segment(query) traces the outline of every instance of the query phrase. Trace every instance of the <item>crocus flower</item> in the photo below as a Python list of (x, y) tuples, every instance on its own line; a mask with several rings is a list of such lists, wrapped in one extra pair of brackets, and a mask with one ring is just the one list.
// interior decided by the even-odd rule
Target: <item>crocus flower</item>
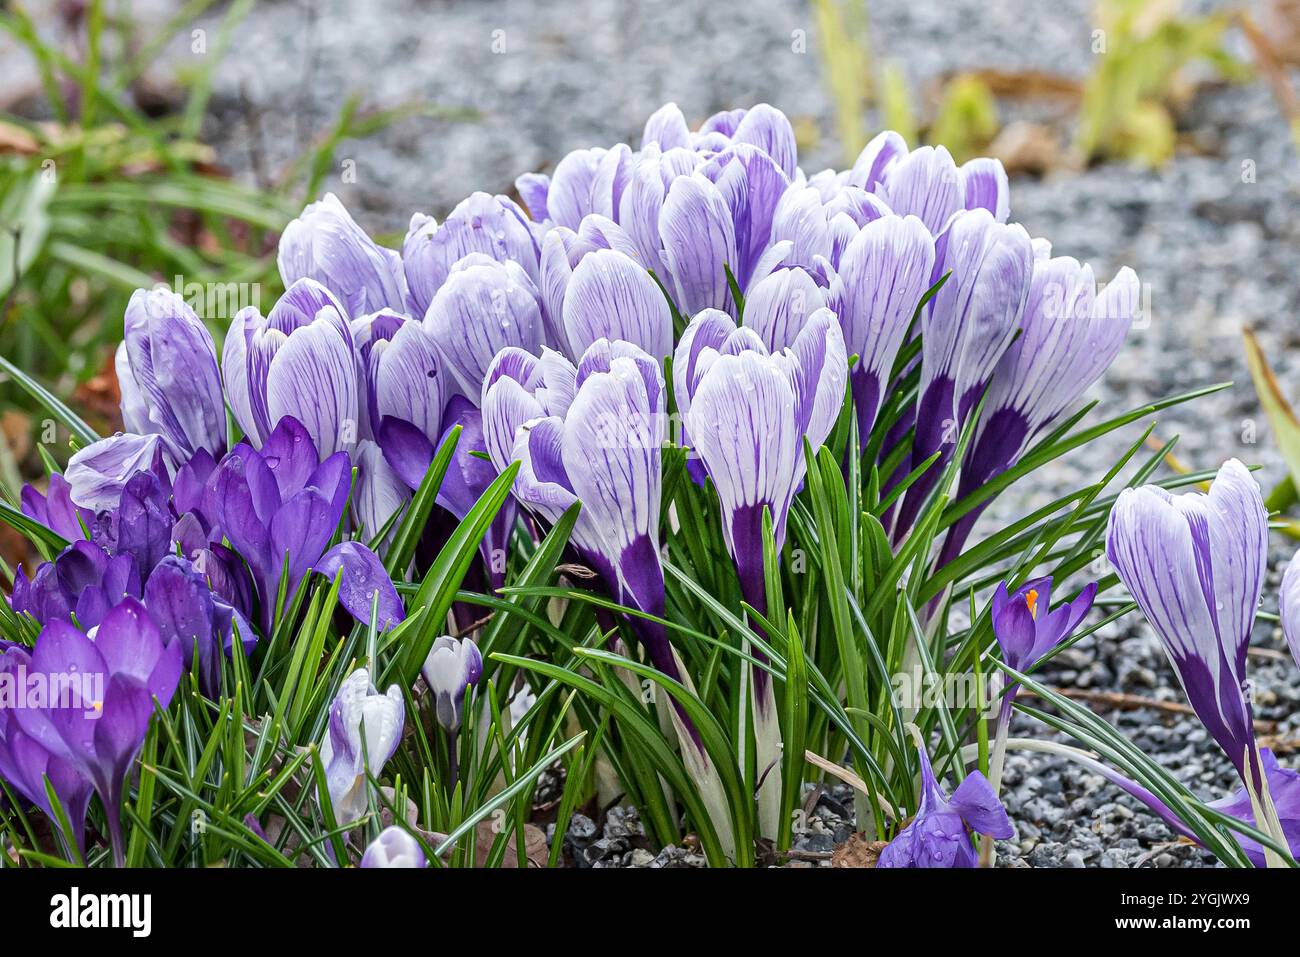
[(891, 212), (882, 200), (860, 188), (843, 183), (837, 177), (820, 174), (805, 182), (792, 182), (780, 199), (774, 212), (772, 228), (772, 243), (783, 241), (791, 242), (791, 251), (787, 261), (814, 270), (823, 261), (838, 269), (843, 252), (860, 230), (871, 222)]
[(1028, 293), (1033, 261), (1032, 243), (1022, 226), (999, 224), (988, 211), (981, 208), (958, 215), (938, 241), (935, 274), (951, 274), (922, 316), (922, 368), (910, 468), (918, 467), (936, 452), (942, 453), (938, 461), (908, 489), (895, 526), (895, 539), (901, 538), (911, 526), (951, 455), (962, 427), (1019, 326)]
[[(45, 625), (32, 652), (31, 673), (43, 675), (49, 688), (60, 680), (70, 700), (47, 700), (43, 707), (24, 707), (15, 712), (20, 729), (53, 756), (69, 764), (90, 781), (103, 802), (116, 861), (120, 866), (124, 853), (120, 816), (125, 779), (143, 744), (156, 703), (166, 709), (177, 686), (182, 664), (180, 644), (164, 644), (158, 629), (141, 604), (130, 597), (109, 612), (98, 626), (93, 640), (68, 622), (55, 621)], [(66, 677), (75, 673), (83, 680), (67, 682)]]
[(232, 652), (234, 636), (237, 630), (246, 654), (251, 652), (257, 636), (251, 626), (235, 608), (215, 595), (206, 580), (187, 559), (173, 555), (165, 558), (153, 569), (143, 590), (143, 599), (150, 618), (156, 623), (164, 644), (179, 644), (186, 669), (191, 668), (197, 656), (200, 687), (209, 695), (215, 695), (220, 687), (221, 659)]
[(1297, 551), (1288, 564), (1284, 572), (1281, 584), (1279, 599), (1279, 609), (1283, 633), (1294, 659), (1300, 664), (1300, 551)]
[[(435, 294), (445, 282), (455, 264), (468, 255), (477, 253), (502, 263), (515, 262), (536, 283), (539, 277), (538, 265), (540, 247), (527, 216), (519, 206), (507, 197), (476, 192), (458, 204), (441, 224), (423, 213), (413, 214), (403, 246), (402, 260), (407, 286), (407, 312), (417, 320), (424, 317)], [(539, 221), (546, 218), (544, 213), (533, 217)]]
[(84, 447), (73, 454), (64, 473), (71, 500), (77, 506), (96, 512), (117, 507), (125, 484), (131, 476), (142, 470), (161, 471), (163, 467), (163, 442), (158, 434), (142, 435), (119, 433)]
[(445, 384), (436, 343), (422, 323), (390, 310), (380, 312), (353, 320), (351, 330), (362, 370), (361, 409), (364, 438), (378, 438), (381, 420), (387, 416), (392, 416), (412, 424), (427, 435), (437, 433), (449, 389)]
[(231, 544), (249, 566), (261, 601), (262, 627), (269, 631), (274, 618), (281, 574), (286, 574), (287, 595), (292, 596), (305, 574), (314, 567), (333, 577), (341, 567), (346, 569), (339, 595), (341, 603), (359, 620), (369, 623), (374, 592), (380, 592), (380, 623), (401, 621), (401, 602), (386, 575), (377, 574), (378, 559), (360, 543), (344, 542), (326, 554), (324, 550), (341, 522), (351, 483), (351, 466), (347, 452), (336, 452), (318, 464), (317, 451), (309, 434), (295, 418), (283, 417), (259, 451), (243, 441), (223, 459), (209, 479), (206, 492), (206, 508)]
[(46, 492), (42, 493), (29, 483), (23, 486), (20, 499), (21, 510), (24, 514), (60, 535), (69, 542), (85, 539), (94, 515), (92, 510), (76, 506), (71, 497), (71, 486), (63, 475), (55, 473), (49, 476)]
[(1246, 686), (1246, 654), (1267, 567), (1267, 515), (1258, 485), (1240, 462), (1232, 458), (1221, 467), (1208, 494), (1188, 493), (1176, 496), (1154, 485), (1121, 491), (1111, 513), (1107, 535), (1107, 558), (1158, 633), (1194, 711), (1237, 770), (1252, 798), (1261, 805), (1263, 826), (1277, 834), (1276, 814), (1272, 807), (1253, 732), (1253, 713)]
[(458, 640), (449, 636), (441, 636), (435, 640), (422, 667), (422, 673), (435, 699), (435, 711), (438, 722), (448, 732), (458, 732), (462, 721), (465, 696), (470, 686), (476, 686), (482, 674), (482, 657), (476, 645), (470, 638)]
[(885, 131), (872, 140), (862, 151), (847, 178), (847, 183), (875, 193), (898, 215), (917, 215), (935, 235), (941, 232), (952, 216), (962, 210), (985, 209), (1001, 223), (1009, 217), (1009, 189), (1006, 173), (999, 161), (986, 158), (972, 159), (959, 168), (945, 147), (921, 147), (909, 152), (903, 138), (893, 131)]
[(165, 288), (135, 291), (127, 306), (124, 322), (124, 339), (116, 353), (116, 371), (121, 393), (123, 424), (129, 433), (160, 435), (173, 470), (202, 448), (218, 458), (226, 449), (227, 421), (215, 346), (209, 331), (182, 297)]
[(364, 853), (360, 864), (360, 868), (409, 868), (414, 869), (427, 868), (428, 862), (418, 842), (408, 831), (394, 825), (386, 828), (371, 842)]
[(1054, 609), (1050, 608), (1052, 579), (1048, 576), (1029, 581), (1009, 595), (1005, 581), (999, 584), (992, 601), (992, 626), (1005, 663), (1017, 671), (1025, 672), (1072, 634), (1091, 608), (1097, 589), (1097, 583), (1089, 583), (1072, 602), (1065, 602)]
[[(1098, 294), (1091, 267), (1068, 257), (1050, 258), (1050, 248), (1039, 240), (1020, 336), (1009, 346), (993, 373), (983, 411), (963, 464), (957, 497), (965, 497), (1016, 463), (1036, 436), (1066, 410), (1108, 368), (1122, 346), (1138, 306), (1139, 284), (1134, 272), (1126, 267)], [(938, 560), (941, 566), (957, 556), (987, 503), (962, 516), (950, 530)]]
[[(658, 546), (662, 447), (666, 431), (666, 391), (659, 363), (631, 343), (599, 340), (587, 350), (575, 371), (564, 358), (549, 352), (539, 359), (518, 350), (504, 350), (496, 359), (483, 386), (483, 427), (486, 446), (493, 464), (500, 472), (517, 459), (521, 464), (513, 490), (519, 502), (552, 524), (575, 502), (583, 503), (571, 539), (585, 560), (598, 573), (616, 600), (657, 616), (664, 612), (664, 581)], [(663, 628), (639, 618), (633, 623), (655, 666), (673, 677), (678, 673)]]
[(278, 269), (286, 288), (303, 278), (312, 279), (329, 289), (352, 317), (388, 308), (400, 310), (405, 306), (406, 285), (401, 256), (395, 251), (378, 246), (353, 219), (336, 195), (329, 193), (320, 201), (307, 205), (300, 216), (288, 224), (281, 236), (278, 249)]
[(976, 832), (998, 839), (1010, 839), (1014, 833), (1010, 820), (989, 783), (979, 771), (973, 771), (964, 778), (950, 798), (945, 794), (935, 777), (924, 747), (918, 749), (921, 774), (921, 795), (915, 816), (881, 853), (876, 866), (880, 868), (974, 868), (979, 860), (970, 835)]
[[(656, 358), (669, 355), (673, 334), (671, 312), (662, 290), (647, 271), (630, 239), (613, 222), (598, 223), (599, 217), (591, 216), (585, 218), (578, 234), (559, 226), (547, 234), (543, 249), (542, 281), (544, 298), (558, 344), (567, 355), (576, 359), (594, 342), (601, 339), (629, 341)], [(599, 246), (612, 235), (617, 248)], [(603, 224), (604, 232), (595, 232)]]
[(433, 298), (423, 321), (425, 328), (438, 345), (443, 367), (461, 393), (476, 401), (492, 358), (503, 348), (515, 346), (534, 353), (542, 346), (544, 328), (540, 306), (540, 295), (535, 285), (518, 264), (511, 262), (501, 263), (475, 252), (458, 261)]
[(261, 448), (282, 418), (290, 415), (302, 424), (322, 459), (353, 447), (359, 437), (358, 362), (345, 308), (327, 287), (308, 277), (293, 283), (264, 319), (254, 306), (243, 309), (234, 318), (224, 344), (222, 364), (226, 393), (235, 418), (253, 448)]
[(0, 642), (0, 777), (25, 799), (40, 809), (53, 822), (58, 820), (44, 784), (47, 777), (67, 818), (78, 850), (84, 852), (84, 831), (89, 802), (93, 789), (90, 780), (81, 773), (76, 765), (52, 753), (21, 729), (16, 716), (20, 704), (16, 697), (28, 693), (31, 668), (31, 655), (28, 649), (6, 642)]
[(884, 215), (869, 222), (854, 233), (839, 258), (827, 303), (841, 322), (847, 351), (859, 357), (851, 372), (850, 379), (857, 415), (860, 441), (865, 444), (878, 415), (893, 366), (921, 300), (930, 285), (935, 256), (934, 242), (920, 220), (913, 216)]
[[(804, 441), (816, 452), (826, 441), (841, 408), (848, 374), (847, 357), (839, 323), (828, 309), (813, 314), (790, 348), (771, 355), (753, 330), (736, 326), (729, 316), (712, 309), (696, 317), (685, 332), (674, 359), (675, 394), (686, 425), (687, 437), (716, 488), (721, 507), (723, 537), (736, 566), (745, 600), (762, 613), (766, 608), (763, 563), (762, 515), (765, 508), (770, 511), (778, 554), (783, 544), (789, 510), (806, 472)], [(759, 667), (752, 668), (756, 755), (761, 773), (766, 775), (759, 795), (761, 828), (765, 836), (775, 834), (779, 812), (779, 774), (767, 773), (781, 761), (780, 732), (770, 677)]]
[(378, 778), (400, 742), (405, 720), (405, 710), (402, 695), (397, 685), (391, 686), (385, 694), (377, 693), (367, 669), (359, 668), (345, 679), (331, 707), (328, 730), (321, 744), (320, 757), (324, 767), (329, 795), (336, 821), (341, 824), (349, 824), (364, 816), (368, 806), (367, 774)]
[(783, 544), (789, 507), (805, 475), (804, 438), (816, 452), (829, 435), (840, 410), (848, 372), (845, 346), (838, 321), (828, 309), (816, 311), (789, 348), (772, 355), (749, 327), (737, 327), (729, 317), (715, 310), (698, 314), (681, 338), (674, 360), (675, 392), (691, 443), (716, 488), (722, 506), (723, 536), (737, 566), (746, 600), (757, 607), (766, 605), (762, 573), (762, 511), (770, 509), (778, 551)]
[(15, 612), (30, 614), (38, 623), (75, 620), (82, 628), (96, 627), (108, 611), (128, 596), (141, 597), (142, 583), (134, 559), (129, 553), (112, 556), (96, 542), (82, 540), (73, 543), (52, 561), (43, 563), (29, 582), (21, 567), (16, 573), (10, 603)]
[(820, 274), (800, 267), (779, 266), (752, 284), (745, 298), (744, 325), (755, 330), (769, 351), (777, 351), (792, 345), (812, 314), (827, 306), (828, 292), (825, 281)]
[(540, 216), (553, 224), (576, 230), (584, 217), (594, 213), (617, 220), (621, 197), (631, 175), (633, 156), (627, 144), (619, 144), (609, 149), (595, 148), (574, 150), (561, 159), (545, 186), (544, 199), (538, 187), (541, 182), (532, 179), (526, 200), (535, 220)]

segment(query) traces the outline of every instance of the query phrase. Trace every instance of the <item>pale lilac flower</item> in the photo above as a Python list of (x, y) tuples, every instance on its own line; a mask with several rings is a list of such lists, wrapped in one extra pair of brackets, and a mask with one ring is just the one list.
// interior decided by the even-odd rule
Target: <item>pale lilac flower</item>
[(535, 354), (542, 346), (544, 331), (538, 290), (520, 266), (513, 262), (500, 263), (481, 254), (471, 254), (457, 262), (431, 302), (423, 321), (425, 329), (437, 344), (444, 369), (458, 390), (475, 402), (489, 366), (497, 353), (505, 347), (518, 347)]
[(1283, 574), (1279, 597), (1279, 610), (1284, 636), (1294, 659), (1300, 664), (1300, 551), (1297, 551), (1288, 564)]
[(426, 434), (436, 434), (451, 387), (445, 383), (436, 342), (423, 323), (396, 312), (386, 310), (351, 321), (351, 333), (360, 363), (361, 375), (360, 403), (363, 438), (378, 439), (382, 418), (392, 416), (412, 424)]
[(138, 471), (162, 471), (164, 443), (158, 434), (143, 435), (119, 433), (84, 447), (73, 454), (63, 475), (68, 484), (70, 499), (76, 506), (96, 512), (116, 508), (128, 479)]
[[(1133, 271), (1125, 266), (1099, 294), (1091, 268), (1067, 257), (1049, 258), (1051, 249), (1039, 241), (1020, 335), (999, 360), (990, 383), (985, 404), (963, 464), (957, 497), (963, 498), (1019, 461), (1032, 440), (1077, 400), (1109, 366), (1121, 348), (1138, 307), (1139, 283)], [(949, 532), (938, 561), (941, 566), (958, 555), (984, 506), (962, 515)]]
[(399, 745), (405, 722), (405, 710), (401, 690), (394, 684), (383, 694), (377, 693), (367, 668), (359, 668), (345, 679), (331, 707), (328, 730), (320, 746), (320, 759), (324, 767), (329, 795), (336, 821), (345, 825), (356, 821), (366, 813), (368, 805), (368, 775), (377, 778)]
[(772, 231), (773, 243), (784, 241), (792, 243), (788, 261), (808, 269), (816, 269), (820, 263), (825, 262), (838, 269), (842, 254), (852, 240), (865, 225), (891, 212), (882, 200), (860, 188), (842, 183), (837, 177), (820, 174), (807, 181), (792, 183), (781, 197), (774, 212)]
[[(483, 425), (486, 448), (498, 471), (517, 461), (521, 462), (513, 493), (524, 506), (552, 524), (575, 502), (583, 503), (571, 539), (617, 601), (661, 617), (664, 609), (664, 581), (658, 546), (661, 487), (661, 449), (666, 433), (666, 391), (659, 363), (632, 344), (599, 340), (587, 350), (576, 370), (561, 357), (548, 351), (540, 359), (513, 349), (499, 354), (484, 384)], [(678, 673), (663, 627), (638, 617), (632, 623), (656, 667), (673, 677)]]
[(921, 300), (931, 284), (935, 258), (934, 242), (920, 220), (912, 216), (885, 215), (872, 220), (854, 233), (839, 258), (827, 303), (840, 320), (848, 353), (859, 356), (850, 376), (861, 442), (865, 444), (880, 411), (893, 367)]
[(224, 343), (222, 366), (227, 397), (238, 424), (254, 448), (261, 448), (283, 417), (293, 417), (304, 426), (322, 459), (354, 447), (359, 436), (358, 361), (344, 306), (326, 287), (308, 277), (295, 281), (264, 319), (254, 306), (245, 308), (235, 316)]
[(418, 869), (428, 867), (428, 862), (418, 842), (406, 830), (394, 825), (386, 828), (371, 842), (364, 853), (360, 864), (360, 868), (401, 868)]
[(1257, 794), (1264, 781), (1254, 737), (1252, 707), (1247, 692), (1245, 668), (1247, 650), (1267, 566), (1267, 515), (1257, 483), (1241, 463), (1232, 458), (1220, 469), (1207, 495), (1194, 492), (1176, 496), (1155, 485), (1122, 490), (1111, 512), (1107, 536), (1107, 557), (1157, 632), (1195, 712), (1238, 771), (1247, 787)]
[(482, 672), (482, 657), (474, 641), (468, 637), (460, 640), (447, 636), (441, 636), (435, 640), (422, 667), (422, 673), (435, 700), (435, 711), (438, 722), (448, 732), (458, 732), (462, 721), (464, 702), (469, 687), (478, 685)]
[(952, 453), (964, 423), (983, 392), (997, 364), (1011, 342), (1022, 317), (1032, 275), (1033, 253), (1029, 237), (1021, 226), (999, 224), (987, 210), (980, 208), (956, 216), (937, 243), (935, 278), (951, 273), (922, 316), (922, 359), (920, 389), (910, 467), (916, 468), (937, 451), (942, 453), (938, 461), (908, 489), (895, 526), (896, 541), (911, 527)]
[(458, 204), (440, 225), (433, 217), (420, 213), (413, 214), (402, 250), (402, 262), (407, 288), (407, 312), (415, 319), (423, 319), (434, 296), (446, 281), (456, 263), (474, 252), (502, 263), (513, 262), (519, 265), (534, 283), (538, 282), (540, 246), (534, 226), (520, 207), (507, 197), (475, 192)]
[(161, 435), (173, 470), (202, 448), (219, 458), (226, 450), (227, 427), (225, 408), (214, 342), (206, 327), (182, 297), (166, 289), (137, 290), (129, 300), (124, 319), (124, 340), (117, 350), (115, 364), (120, 387), (123, 422), (128, 433)]
[(378, 246), (352, 218), (337, 196), (329, 192), (321, 201), (308, 204), (298, 218), (290, 222), (281, 235), (278, 250), (278, 269), (286, 288), (303, 278), (315, 280), (330, 290), (344, 306), (347, 316), (355, 317), (385, 309), (402, 310), (405, 304), (406, 286), (401, 257), (396, 251)]

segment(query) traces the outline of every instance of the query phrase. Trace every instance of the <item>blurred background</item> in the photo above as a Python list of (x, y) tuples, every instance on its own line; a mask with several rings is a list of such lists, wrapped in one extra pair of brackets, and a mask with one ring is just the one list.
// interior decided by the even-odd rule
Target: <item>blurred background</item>
[[(717, 110), (768, 101), (794, 121), (805, 171), (846, 166), (875, 131), (892, 126), (914, 142), (945, 143), (960, 160), (982, 153), (999, 157), (1012, 175), (1012, 216), (1063, 253), (1092, 262), (1102, 280), (1131, 264), (1144, 284), (1144, 313), (1128, 347), (1096, 393), (1112, 411), (1196, 385), (1232, 378), (1235, 387), (1182, 408), (1159, 426), (1160, 439), (1180, 432), (1179, 456), (1197, 468), (1231, 455), (1266, 464), (1266, 487), (1286, 474), (1247, 373), (1240, 329), (1254, 326), (1285, 396), (1300, 398), (1298, 188), (1300, 0), (1213, 3), (1165, 0), (711, 0), (704, 2), (577, 0), (544, 4), (517, 0), (7, 0), (0, 11), (0, 353), (72, 401), (101, 429), (113, 428), (117, 398), (111, 358), (130, 291), (157, 282), (203, 294), (201, 311), (219, 338), (237, 307), (253, 302), (266, 310), (280, 290), (274, 259), (277, 232), (306, 202), (332, 190), (380, 240), (396, 245), (415, 209), (441, 216), (472, 190), (510, 193), (520, 172), (550, 169), (571, 148), (624, 141), (636, 146), (645, 117), (669, 99), (695, 123)], [(67, 455), (14, 386), (0, 384), (0, 477), (9, 487), (40, 466), (37, 448)], [(1065, 463), (1058, 470), (1063, 486), (1097, 463)], [(1018, 501), (1046, 499), (1055, 489), (1035, 487)]]

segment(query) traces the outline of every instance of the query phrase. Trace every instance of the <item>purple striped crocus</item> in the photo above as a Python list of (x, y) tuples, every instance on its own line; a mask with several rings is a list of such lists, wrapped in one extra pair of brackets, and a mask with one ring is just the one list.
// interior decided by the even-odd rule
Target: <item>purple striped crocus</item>
[(295, 281), (264, 318), (255, 307), (246, 307), (235, 316), (224, 342), (222, 365), (227, 398), (236, 420), (252, 447), (261, 448), (283, 417), (293, 417), (303, 426), (323, 460), (341, 450), (352, 450), (359, 437), (358, 362), (345, 308), (327, 287), (309, 277)]
[(913, 216), (882, 215), (856, 230), (839, 257), (827, 302), (840, 320), (848, 353), (859, 356), (850, 375), (861, 443), (866, 443), (879, 413), (892, 370), (922, 297), (931, 285), (935, 256), (934, 241), (920, 220)]
[(1006, 173), (999, 161), (987, 158), (973, 159), (959, 167), (945, 147), (922, 147), (909, 151), (903, 138), (893, 131), (884, 131), (864, 147), (847, 178), (847, 183), (879, 196), (898, 215), (917, 215), (935, 236), (945, 228), (954, 214), (964, 210), (985, 209), (1001, 223), (1009, 217), (1009, 188)]
[[(789, 510), (805, 475), (804, 440), (816, 451), (824, 444), (841, 409), (848, 375), (847, 358), (839, 323), (829, 309), (815, 311), (788, 349), (770, 354), (756, 332), (714, 309), (697, 315), (684, 334), (673, 360), (675, 394), (690, 444), (715, 487), (720, 502), (723, 537), (735, 563), (745, 601), (764, 614), (767, 606), (763, 572), (762, 516), (765, 508), (770, 512), (778, 555), (783, 544)], [(760, 773), (766, 775), (759, 799), (763, 834), (775, 835), (779, 810), (780, 774), (768, 773), (780, 763), (780, 731), (770, 677), (760, 667), (752, 669), (756, 747)]]
[(1293, 657), (1300, 666), (1300, 551), (1296, 551), (1283, 573), (1279, 596), (1279, 612), (1284, 636)]
[[(1050, 258), (1050, 246), (1039, 240), (1020, 334), (995, 367), (982, 413), (963, 463), (957, 498), (967, 496), (1018, 462), (1032, 440), (1076, 401), (1109, 366), (1119, 352), (1139, 306), (1140, 285), (1134, 271), (1125, 267), (1099, 293), (1091, 267), (1068, 257)], [(959, 518), (949, 532), (937, 562), (941, 566), (957, 556), (988, 501)]]
[(402, 263), (407, 289), (406, 311), (415, 319), (423, 319), (436, 293), (446, 281), (456, 263), (471, 254), (481, 254), (500, 263), (517, 263), (535, 284), (539, 280), (540, 243), (534, 226), (520, 207), (507, 197), (475, 192), (458, 204), (441, 224), (432, 217), (419, 212), (412, 216), (402, 250)]
[(1231, 459), (1221, 467), (1207, 495), (1195, 492), (1176, 495), (1154, 485), (1121, 491), (1111, 513), (1107, 534), (1107, 557), (1160, 637), (1194, 711), (1237, 770), (1253, 803), (1261, 828), (1282, 839), (1282, 835), (1254, 737), (1252, 709), (1245, 672), (1246, 654), (1267, 567), (1267, 515), (1258, 485), (1241, 462)]
[(182, 667), (182, 653), (178, 643), (166, 644), (142, 604), (129, 597), (106, 615), (97, 628), (93, 640), (67, 621), (53, 621), (44, 627), (31, 654), (30, 676), (40, 676), (47, 688), (58, 687), (64, 692), (36, 706), (18, 708), (13, 716), (22, 732), (51, 756), (65, 763), (90, 782), (103, 803), (115, 862), (121, 867), (125, 853), (120, 816), (126, 776), (140, 753), (156, 703), (166, 709), (177, 686)]
[[(575, 502), (583, 503), (571, 539), (617, 601), (658, 617), (664, 614), (664, 579), (658, 544), (661, 483), (661, 448), (666, 436), (666, 391), (659, 363), (631, 343), (600, 340), (587, 349), (576, 369), (564, 358), (547, 350), (540, 359), (520, 350), (505, 350), (497, 356), (483, 386), (483, 428), (487, 452), (499, 472), (515, 461), (521, 462), (513, 493), (524, 506), (552, 524)], [(637, 617), (631, 623), (656, 668), (675, 678), (679, 672), (662, 625)]]
[(142, 435), (157, 434), (162, 438), (169, 465), (174, 471), (201, 448), (219, 458), (226, 450), (227, 430), (226, 415), (215, 345), (207, 328), (182, 297), (164, 288), (136, 291), (129, 300), (124, 319), (124, 340), (117, 350), (115, 364), (121, 395), (121, 411), (126, 431)]
[(911, 527), (952, 454), (960, 432), (1016, 332), (1023, 313), (1031, 279), (1033, 255), (1030, 239), (1022, 226), (999, 224), (987, 210), (981, 208), (956, 215), (936, 243), (935, 279), (951, 274), (922, 315), (922, 364), (910, 467), (916, 468), (938, 451), (941, 457), (908, 489), (896, 520), (894, 536), (898, 541)]
[(299, 217), (290, 222), (281, 235), (278, 248), (278, 267), (284, 286), (289, 287), (304, 278), (316, 281), (330, 290), (346, 310), (346, 316), (355, 317), (385, 309), (403, 310), (406, 297), (406, 283), (401, 256), (395, 251), (377, 245), (354, 220), (334, 193), (327, 193), (322, 200), (307, 205)]
[(654, 357), (664, 357), (671, 352), (673, 333), (671, 312), (663, 292), (640, 259), (640, 254), (626, 233), (611, 221), (592, 215), (585, 218), (576, 232), (560, 226), (549, 231), (543, 244), (541, 288), (554, 346), (576, 361), (597, 339), (629, 341)]
[(447, 731), (453, 733), (459, 730), (463, 716), (464, 701), (469, 688), (477, 684), (482, 674), (482, 658), (477, 646), (471, 638), (457, 639), (450, 636), (441, 636), (435, 640), (422, 667), (422, 674), (435, 700), (435, 713), (439, 724)]
[(815, 269), (821, 260), (838, 269), (843, 251), (864, 226), (891, 212), (882, 200), (858, 187), (848, 185), (828, 171), (805, 182), (793, 181), (781, 198), (773, 215), (772, 242), (788, 241), (792, 247), (788, 261), (808, 269)]
[(917, 810), (911, 821), (881, 852), (876, 867), (881, 868), (974, 868), (979, 861), (972, 839), (972, 831), (998, 839), (1010, 839), (1015, 833), (1006, 812), (988, 781), (979, 771), (973, 771), (964, 778), (950, 797), (946, 795), (934, 775), (929, 758), (923, 746), (918, 751), (921, 775), (921, 792)]

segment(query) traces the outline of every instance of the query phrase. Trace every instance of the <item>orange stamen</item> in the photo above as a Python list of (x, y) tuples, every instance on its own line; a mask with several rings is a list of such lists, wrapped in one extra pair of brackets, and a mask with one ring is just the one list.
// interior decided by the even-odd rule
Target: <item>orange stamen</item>
[(1038, 596), (1038, 592), (1032, 588), (1026, 595), (1026, 603), (1032, 617), (1036, 619), (1036, 615)]

